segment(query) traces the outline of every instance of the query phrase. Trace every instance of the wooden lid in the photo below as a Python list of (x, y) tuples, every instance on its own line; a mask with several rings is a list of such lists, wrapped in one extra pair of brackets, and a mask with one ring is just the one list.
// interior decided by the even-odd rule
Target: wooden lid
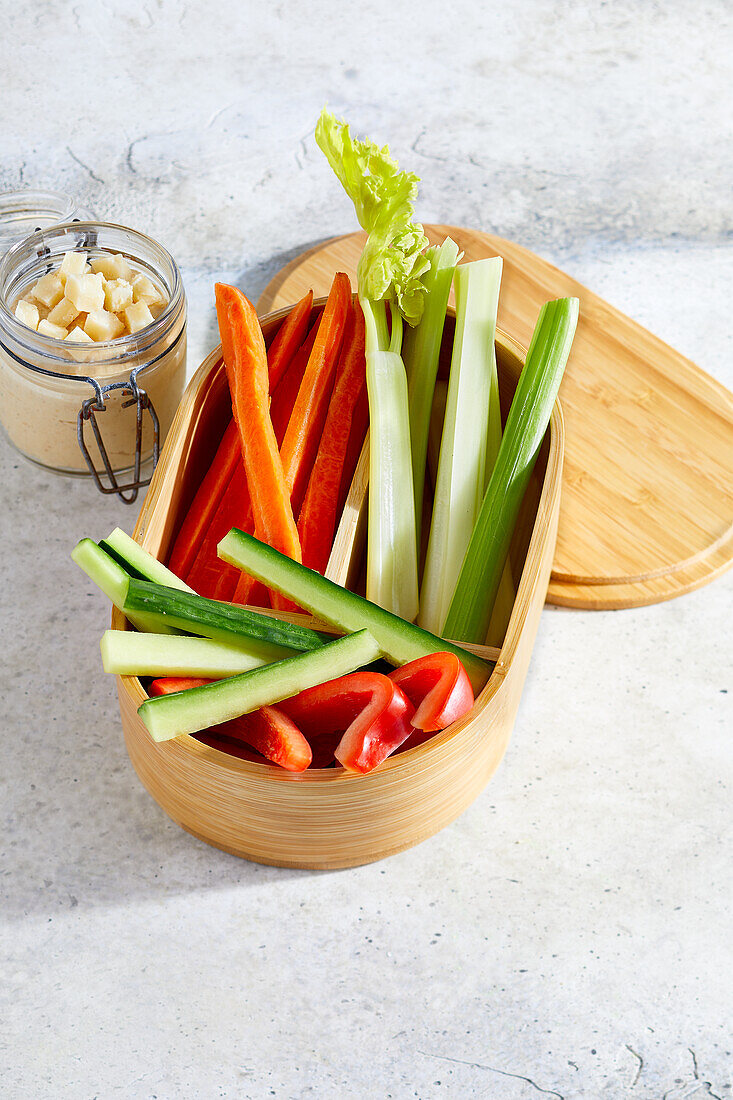
[[(498, 325), (526, 348), (543, 301), (572, 294), (580, 298), (580, 321), (560, 394), (567, 429), (559, 531), (547, 601), (580, 608), (609, 609), (656, 603), (704, 585), (732, 564), (733, 558), (733, 394), (684, 357), (564, 273), (522, 247), (479, 231), (449, 226), (425, 226), (426, 233), (434, 244), (449, 234), (464, 252), (465, 261), (500, 254), (504, 261)], [(297, 257), (272, 280), (258, 302), (260, 314), (293, 303), (311, 288), (317, 296), (327, 294), (334, 272), (346, 271), (354, 278), (364, 236), (358, 233), (330, 240)]]

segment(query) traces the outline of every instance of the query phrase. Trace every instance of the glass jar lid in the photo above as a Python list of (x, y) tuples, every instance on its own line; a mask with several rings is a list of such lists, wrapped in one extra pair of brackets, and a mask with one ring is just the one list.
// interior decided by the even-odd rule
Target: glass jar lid
[(0, 193), (0, 258), (13, 246), (39, 229), (46, 229), (66, 221), (94, 219), (94, 214), (87, 208), (80, 205), (72, 196), (57, 191), (37, 189), (25, 189)]

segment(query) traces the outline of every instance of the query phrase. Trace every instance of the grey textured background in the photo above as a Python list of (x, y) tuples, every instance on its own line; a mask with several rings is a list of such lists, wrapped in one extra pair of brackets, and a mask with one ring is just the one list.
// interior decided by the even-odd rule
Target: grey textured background
[[(546, 611), (512, 743), (496, 779), (457, 823), (415, 850), (373, 866), (330, 875), (267, 869), (234, 860), (188, 837), (164, 817), (136, 780), (122, 746), (112, 682), (101, 673), (97, 640), (108, 619), (104, 601), (72, 567), (67, 554), (78, 537), (133, 523), (132, 511), (97, 496), (90, 485), (43, 475), (0, 442), (0, 588), (4, 703), (1, 823), (0, 1094), (14, 1098), (345, 1097), (656, 1100), (731, 1096), (730, 748), (732, 578), (660, 607), (601, 615)], [(190, 304), (190, 368), (215, 344), (212, 282), (235, 279), (254, 298), (282, 263), (316, 240), (354, 228), (353, 214), (313, 142), (312, 127), (324, 100), (424, 177), (417, 211), (424, 220), (473, 225), (515, 239), (560, 264), (731, 385), (733, 10), (730, 3), (461, 3), (155, 3), (14, 4), (0, 0), (0, 189), (44, 185), (69, 189), (103, 216), (147, 231), (168, 245), (183, 268)]]

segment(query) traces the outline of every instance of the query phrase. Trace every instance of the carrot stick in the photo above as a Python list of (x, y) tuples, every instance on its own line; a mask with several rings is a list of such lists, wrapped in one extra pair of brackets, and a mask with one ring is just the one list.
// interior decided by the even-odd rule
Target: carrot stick
[(301, 345), (306, 334), (312, 308), (313, 294), (312, 289), (296, 305), (281, 324), (267, 352), (270, 391), (274, 394), (275, 390)]
[(241, 451), (236, 424), (232, 421), (226, 429), (210, 467), (200, 485), (176, 538), (168, 564), (169, 568), (179, 577), (186, 580), (208, 527), (222, 499), (241, 456)]
[[(237, 288), (216, 283), (217, 313), (233, 405), (233, 413), (239, 429), (244, 464), (252, 505), (257, 537), (298, 562), (302, 557), (286, 480), (269, 411), (269, 383), (266, 350), (258, 318), (253, 306)], [(278, 594), (273, 594), (273, 605), (280, 608), (287, 607), (291, 604)]]
[[(240, 573), (216, 557), (216, 545), (233, 525), (253, 533), (251, 508), (242, 462), (240, 441), (236, 423), (232, 418), (210, 467), (201, 484), (177, 537), (169, 567), (190, 584), (200, 594), (211, 598), (228, 599), (233, 595)], [(313, 296), (311, 290), (294, 308), (282, 323), (267, 353), (270, 390), (274, 391), (291, 374), (292, 360), (297, 354), (311, 313)], [(288, 406), (282, 432), (283, 436), (305, 365), (303, 361), (295, 391)], [(266, 596), (266, 589), (262, 586), (259, 594)], [(233, 476), (238, 467), (242, 476)], [(282, 443), (282, 436), (278, 436), (278, 444)], [(262, 606), (269, 606), (267, 598)]]
[[(318, 322), (316, 321), (302, 346), (299, 348), (273, 394), (270, 411), (277, 442), (281, 446), (298, 392), (318, 330)], [(269, 606), (268, 590), (264, 585), (245, 573), (239, 573), (237, 585), (232, 595), (219, 598), (229, 598), (237, 604), (253, 606)], [(233, 524), (248, 533), (254, 533), (254, 525), (251, 509), (241, 524)]]
[(295, 514), (299, 511), (316, 455), (326, 416), (347, 315), (351, 300), (351, 289), (348, 276), (344, 273), (336, 273), (333, 282), (281, 449), (282, 467)]
[[(364, 316), (358, 303), (352, 303), (349, 310), (335, 382), (323, 431), (298, 522), (304, 564), (322, 573), (326, 568), (336, 527), (338, 508), (350, 440), (355, 428), (354, 417), (360, 398), (366, 394), (365, 330)], [(363, 444), (363, 433), (359, 445)]]

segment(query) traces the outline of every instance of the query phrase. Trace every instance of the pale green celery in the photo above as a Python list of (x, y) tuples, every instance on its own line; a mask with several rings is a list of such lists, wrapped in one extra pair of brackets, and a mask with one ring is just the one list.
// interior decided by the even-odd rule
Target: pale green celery
[(491, 389), (492, 360), (502, 263), (501, 258), (491, 258), (457, 266), (454, 279), (456, 302), (456, 326), (429, 541), (420, 596), (419, 624), (434, 633), (445, 634), (443, 628), (462, 563), (481, 504), (485, 487)]
[(458, 247), (453, 240), (447, 237), (441, 246), (433, 246), (425, 252), (431, 266), (424, 278), (426, 289), (422, 318), (416, 327), (409, 329), (405, 336), (402, 353), (407, 373), (414, 491), (416, 517), (422, 517), (424, 483), (431, 412), (447, 305), (453, 276), (460, 256)]
[(377, 351), (366, 356), (366, 374), (370, 410), (376, 411), (371, 415), (366, 595), (369, 600), (409, 621), (414, 621), (418, 608), (417, 549), (413, 491), (412, 487), (407, 385), (403, 362), (399, 355), (389, 351)]
[[(102, 591), (120, 611), (124, 611), (124, 604), (128, 593), (130, 578), (123, 568), (108, 555), (92, 539), (84, 538), (76, 545), (71, 554), (72, 559)], [(124, 612), (127, 618), (139, 631), (149, 631), (161, 634), (178, 634), (177, 630), (164, 624), (159, 624), (154, 617), (143, 612), (131, 613)]]
[(540, 447), (546, 431), (571, 347), (577, 323), (579, 302), (576, 297), (547, 302), (541, 310), (512, 403), (495, 465), (465, 557), (445, 625), (446, 636), (462, 641), (483, 642), (486, 637), (497, 592), (524, 494)]
[[(514, 605), (515, 591), (509, 558), (507, 558), (485, 643), (500, 648), (503, 642)], [(446, 407), (448, 383), (440, 379), (436, 381), (429, 429), (427, 466), (434, 485), (436, 483), (442, 433)], [(487, 454), (487, 469), (490, 461), (492, 470), (501, 439), (501, 419), (497, 379), (496, 400), (491, 395), (489, 415), (489, 430)], [(490, 476), (491, 470), (488, 470), (487, 481)]]
[(430, 419), (428, 439), (427, 465), (433, 485), (436, 483), (439, 460), (439, 456), (447, 401), (448, 383), (440, 379), (436, 381)]
[[(365, 316), (365, 344), (370, 421), (370, 459), (367, 598), (404, 618), (413, 619), (417, 612), (417, 548), (407, 386), (404, 364), (399, 354), (403, 318), (414, 326), (421, 318), (425, 289), (423, 278), (430, 265), (422, 250), (428, 243), (421, 226), (413, 222), (413, 201), (417, 193), (418, 176), (400, 170), (387, 148), (351, 137), (349, 127), (324, 109), (316, 126), (316, 140), (355, 207), (358, 219), (368, 235), (357, 269), (359, 299)], [(392, 342), (388, 336), (384, 302), (389, 302), (392, 313)]]

